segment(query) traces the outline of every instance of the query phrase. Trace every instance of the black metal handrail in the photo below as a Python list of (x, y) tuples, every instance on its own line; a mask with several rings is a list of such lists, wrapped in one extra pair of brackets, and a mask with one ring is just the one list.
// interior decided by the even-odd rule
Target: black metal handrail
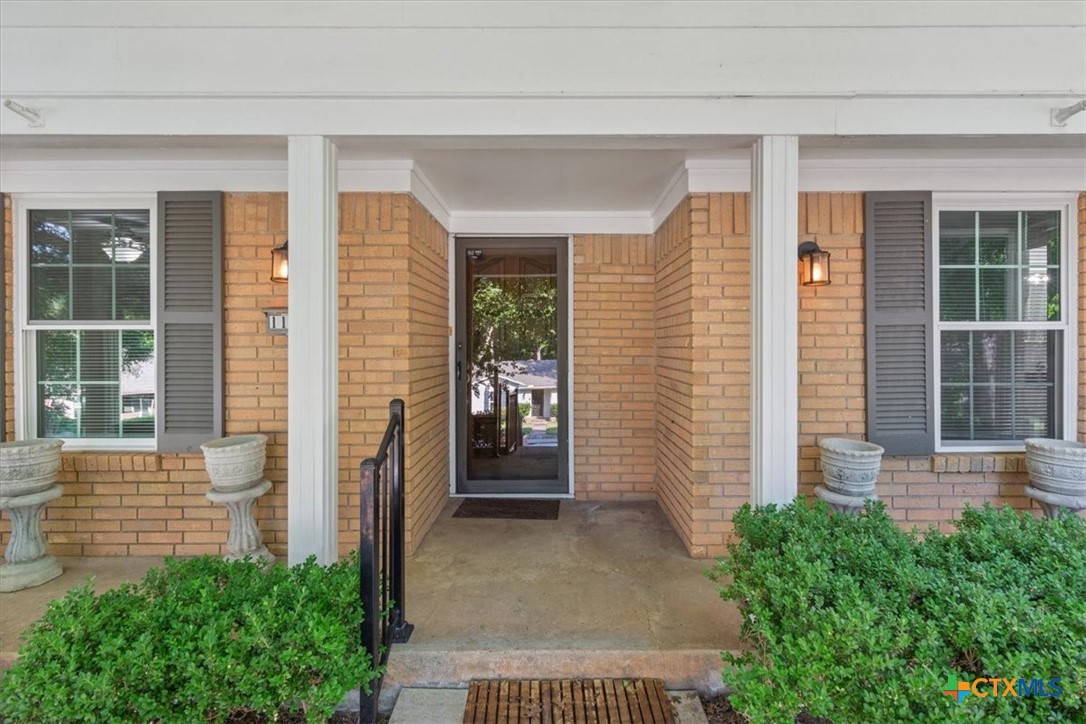
[[(360, 570), (360, 594), (363, 610), (362, 645), (370, 654), (374, 667), (387, 663), (390, 646), (394, 643), (407, 643), (414, 627), (405, 621), (405, 514), (404, 491), (404, 429), (405, 409), (403, 400), (395, 399), (390, 402), (389, 422), (375, 457), (364, 460), (361, 465), (360, 542), (359, 550)], [(360, 690), (360, 721), (364, 724), (375, 721), (381, 683), (379, 679), (372, 683), (369, 696)]]

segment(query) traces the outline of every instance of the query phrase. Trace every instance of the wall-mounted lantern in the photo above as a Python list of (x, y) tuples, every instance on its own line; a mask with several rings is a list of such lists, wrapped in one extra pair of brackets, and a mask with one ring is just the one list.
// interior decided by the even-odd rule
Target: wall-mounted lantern
[(831, 283), (830, 272), (830, 253), (820, 249), (815, 241), (806, 241), (799, 244), (798, 253), (801, 264), (801, 283), (805, 286), (814, 286), (827, 285)]
[(284, 283), (288, 282), (288, 241), (284, 241), (282, 245), (272, 250), (272, 264), (271, 281), (276, 282)]

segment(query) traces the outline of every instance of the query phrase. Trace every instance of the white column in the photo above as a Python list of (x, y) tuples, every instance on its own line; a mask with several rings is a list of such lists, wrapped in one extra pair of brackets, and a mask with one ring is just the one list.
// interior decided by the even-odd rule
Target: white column
[(797, 350), (798, 138), (794, 136), (765, 136), (756, 141), (752, 149), (751, 252), (751, 499), (754, 505), (791, 502), (797, 494), (798, 472), (797, 463), (798, 425)]
[(327, 138), (318, 136), (291, 136), (288, 143), (289, 286), (288, 299), (288, 563), (294, 566), (314, 554), (321, 565), (333, 562), (338, 558), (337, 532), (338, 524), (338, 205), (336, 148)]

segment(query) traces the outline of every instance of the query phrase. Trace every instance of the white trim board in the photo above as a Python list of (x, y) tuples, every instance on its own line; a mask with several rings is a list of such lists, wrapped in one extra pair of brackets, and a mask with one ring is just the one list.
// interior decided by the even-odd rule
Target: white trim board
[[(340, 160), (338, 168), (339, 191), (411, 193), (451, 233), (480, 235), (598, 233), (631, 234), (653, 233), (688, 193), (748, 192), (750, 188), (750, 161), (746, 158), (692, 159), (680, 165), (650, 207), (644, 209), (576, 211), (558, 209), (537, 211), (459, 210), (453, 207), (413, 160)], [(799, 167), (799, 192), (820, 192), (931, 189), (937, 192), (1068, 192), (1086, 190), (1086, 157), (1014, 150), (964, 154), (924, 150), (905, 157), (901, 151), (832, 152), (821, 149), (804, 150), (801, 143)], [(274, 158), (209, 159), (205, 158), (115, 158), (63, 160), (54, 151), (48, 159), (20, 159), (0, 161), (0, 186), (8, 193), (43, 193), (100, 194), (212, 188), (230, 192), (284, 192), (288, 189), (286, 160)]]

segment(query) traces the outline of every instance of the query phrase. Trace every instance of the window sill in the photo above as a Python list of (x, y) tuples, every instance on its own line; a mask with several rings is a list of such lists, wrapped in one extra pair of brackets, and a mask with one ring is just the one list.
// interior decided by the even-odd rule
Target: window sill
[(1026, 470), (1023, 451), (983, 452), (964, 452), (956, 454), (943, 451), (930, 456), (930, 472), (959, 472), (966, 473), (989, 472), (1022, 472)]

